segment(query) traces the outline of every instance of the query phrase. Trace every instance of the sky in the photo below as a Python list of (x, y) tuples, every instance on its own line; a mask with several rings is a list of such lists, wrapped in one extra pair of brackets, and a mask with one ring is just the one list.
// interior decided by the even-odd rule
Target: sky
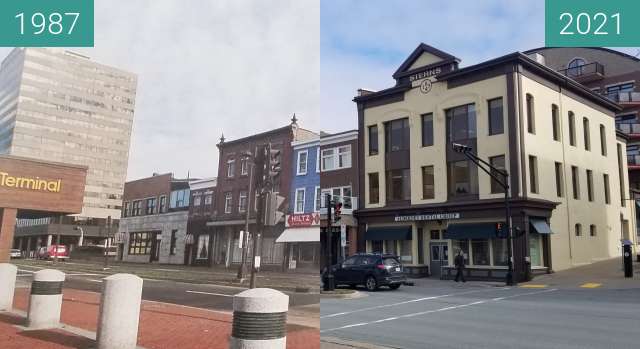
[[(95, 61), (136, 73), (139, 79), (128, 171), (128, 180), (151, 176), (155, 172), (162, 173), (173, 172), (176, 177), (209, 177), (217, 175), (218, 151), (216, 146), (222, 133), (228, 141), (289, 124), (292, 116), (296, 112), (301, 127), (316, 131), (320, 130), (319, 115), (319, 2), (315, 0), (281, 0), (259, 1), (237, 0), (95, 0), (95, 47), (69, 49), (89, 56)], [(12, 48), (0, 48), (0, 61), (10, 52)]]
[[(394, 86), (392, 74), (421, 42), (430, 45), (460, 58), (462, 67), (474, 64), (510, 53), (544, 46), (544, 1), (518, 0), (473, 0), (457, 1), (411, 0), (394, 1), (384, 0), (321, 0), (321, 109), (323, 130), (330, 132), (357, 128), (357, 110), (353, 99), (358, 88), (378, 90)], [(639, 54), (638, 48), (619, 49), (633, 55)]]

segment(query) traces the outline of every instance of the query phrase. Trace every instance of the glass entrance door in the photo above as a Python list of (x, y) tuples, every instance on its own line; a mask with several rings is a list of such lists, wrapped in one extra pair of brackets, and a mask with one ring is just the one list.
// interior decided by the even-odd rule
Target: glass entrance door
[(445, 242), (431, 242), (430, 245), (431, 258), (430, 261), (430, 272), (431, 276), (440, 278), (441, 273), (441, 266), (448, 266), (448, 244)]

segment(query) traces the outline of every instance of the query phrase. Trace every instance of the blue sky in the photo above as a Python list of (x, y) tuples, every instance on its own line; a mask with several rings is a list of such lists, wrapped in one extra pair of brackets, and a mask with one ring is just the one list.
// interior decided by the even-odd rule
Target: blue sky
[[(320, 101), (323, 129), (329, 132), (357, 128), (356, 106), (352, 101), (357, 89), (362, 87), (377, 90), (392, 86), (394, 82), (391, 75), (421, 41), (462, 59), (461, 66), (466, 66), (509, 53), (544, 46), (544, 0), (477, 0), (455, 1), (415, 0), (394, 1), (386, 0), (321, 0), (321, 37), (320, 41), (321, 53), (321, 97)], [(636, 48), (619, 49), (634, 55), (640, 51)]]

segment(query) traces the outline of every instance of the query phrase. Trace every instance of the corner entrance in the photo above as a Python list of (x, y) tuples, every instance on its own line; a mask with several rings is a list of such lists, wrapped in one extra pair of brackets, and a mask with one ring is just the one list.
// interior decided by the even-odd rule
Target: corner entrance
[(430, 265), (430, 272), (431, 276), (440, 278), (441, 274), (441, 266), (448, 266), (448, 243), (444, 242), (431, 242), (430, 245), (431, 258)]

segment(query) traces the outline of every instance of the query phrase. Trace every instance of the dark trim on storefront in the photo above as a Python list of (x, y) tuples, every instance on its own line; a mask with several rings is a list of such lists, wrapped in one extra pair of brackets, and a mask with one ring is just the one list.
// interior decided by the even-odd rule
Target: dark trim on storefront
[(518, 130), (518, 115), (516, 107), (519, 103), (515, 88), (515, 80), (516, 76), (513, 71), (506, 74), (507, 104), (507, 128), (509, 143), (509, 173), (513, 175), (510, 176), (510, 187), (511, 198), (519, 196), (520, 185), (519, 176), (513, 174), (518, 173), (518, 134), (512, 130)]

